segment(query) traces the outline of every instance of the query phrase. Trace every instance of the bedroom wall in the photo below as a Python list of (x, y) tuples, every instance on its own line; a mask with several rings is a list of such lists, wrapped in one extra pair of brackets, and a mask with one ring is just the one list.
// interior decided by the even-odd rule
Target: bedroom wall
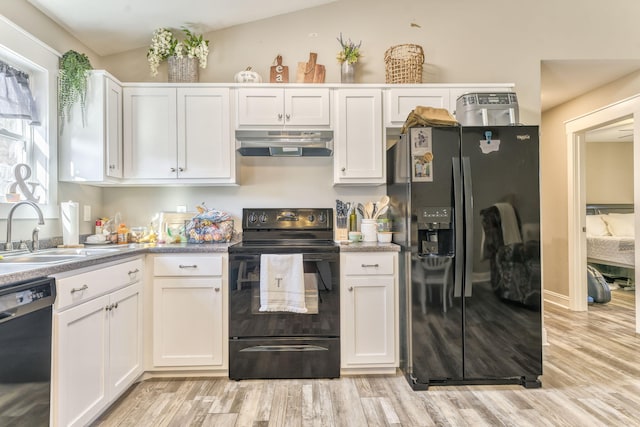
[(588, 204), (633, 204), (633, 191), (634, 187), (633, 176), (633, 142), (610, 141), (608, 142), (587, 142), (585, 159), (586, 171), (586, 199)]

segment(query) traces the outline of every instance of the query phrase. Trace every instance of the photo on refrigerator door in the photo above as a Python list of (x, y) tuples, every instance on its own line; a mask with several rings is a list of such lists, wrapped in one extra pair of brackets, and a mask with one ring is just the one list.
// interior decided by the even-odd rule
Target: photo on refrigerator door
[(411, 128), (411, 147), (412, 180), (415, 182), (433, 182), (433, 172), (432, 133), (432, 128)]

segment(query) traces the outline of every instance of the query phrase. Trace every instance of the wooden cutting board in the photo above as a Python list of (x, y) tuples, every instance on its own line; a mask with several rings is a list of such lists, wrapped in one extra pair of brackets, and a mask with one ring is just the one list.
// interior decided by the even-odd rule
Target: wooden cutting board
[(296, 77), (296, 83), (324, 83), (326, 70), (324, 65), (317, 64), (317, 53), (311, 52), (309, 56), (309, 62), (299, 62), (297, 66)]
[(282, 56), (278, 55), (276, 59), (276, 65), (270, 67), (270, 83), (289, 83), (289, 73), (288, 66), (282, 66)]

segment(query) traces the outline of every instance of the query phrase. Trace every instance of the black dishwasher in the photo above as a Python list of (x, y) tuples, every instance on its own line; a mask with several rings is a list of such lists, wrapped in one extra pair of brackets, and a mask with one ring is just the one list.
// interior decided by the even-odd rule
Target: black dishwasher
[(2, 397), (0, 404), (0, 425), (48, 426), (50, 418), (51, 361), (52, 347), (52, 306), (56, 296), (55, 281), (49, 278), (39, 278), (0, 286), (0, 389)]

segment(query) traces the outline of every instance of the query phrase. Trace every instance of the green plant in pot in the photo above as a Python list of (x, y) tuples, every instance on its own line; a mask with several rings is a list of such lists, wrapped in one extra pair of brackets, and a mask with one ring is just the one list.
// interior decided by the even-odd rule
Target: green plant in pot
[(58, 113), (60, 120), (60, 126), (61, 130), (64, 123), (64, 118), (70, 120), (72, 106), (78, 102), (80, 103), (83, 127), (85, 123), (85, 108), (86, 102), (87, 84), (89, 73), (92, 68), (89, 59), (85, 54), (79, 53), (73, 50), (69, 50), (60, 58), (60, 67), (58, 79)]

